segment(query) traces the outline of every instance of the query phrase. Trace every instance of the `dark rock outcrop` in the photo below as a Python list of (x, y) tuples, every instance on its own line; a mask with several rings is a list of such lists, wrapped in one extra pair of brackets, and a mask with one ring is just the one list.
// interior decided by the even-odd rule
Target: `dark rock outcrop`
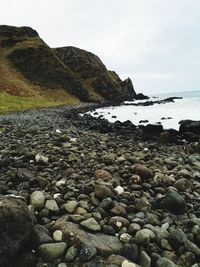
[(189, 132), (195, 134), (200, 134), (200, 121), (187, 120), (183, 120), (179, 122), (180, 125), (179, 130), (182, 134), (183, 133)]
[(24, 201), (18, 198), (8, 197), (0, 197), (0, 266), (5, 266), (4, 264), (11, 260), (19, 251), (21, 247), (25, 244), (29, 237), (31, 233), (32, 224), (31, 223), (31, 219), (29, 213), (28, 208)]
[(100, 59), (99, 57), (94, 54), (84, 50), (74, 47), (68, 46), (70, 47), (57, 48), (55, 50), (58, 56), (63, 62), (79, 79), (85, 87), (89, 89), (91, 93), (96, 93), (105, 99), (115, 101), (123, 100), (131, 98), (136, 98), (136, 94), (134, 90), (132, 82), (130, 78), (128, 78), (124, 81), (121, 80), (117, 74), (113, 71), (108, 71), (106, 67)]

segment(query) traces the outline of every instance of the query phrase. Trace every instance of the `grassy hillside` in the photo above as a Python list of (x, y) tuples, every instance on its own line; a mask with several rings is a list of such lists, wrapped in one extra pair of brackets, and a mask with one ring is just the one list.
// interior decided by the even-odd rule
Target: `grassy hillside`
[(127, 98), (134, 90), (131, 82), (124, 84), (116, 73), (108, 71), (103, 63), (96, 55), (78, 48), (70, 47), (66, 47), (58, 49), (51, 49), (39, 36), (36, 31), (28, 27), (0, 26), (0, 113), (17, 110), (42, 107), (73, 104), (81, 101), (92, 102), (101, 102), (107, 100), (115, 100)]

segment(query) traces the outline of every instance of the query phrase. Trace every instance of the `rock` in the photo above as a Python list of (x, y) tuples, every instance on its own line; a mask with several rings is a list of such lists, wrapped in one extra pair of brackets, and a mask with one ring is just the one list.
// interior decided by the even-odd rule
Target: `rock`
[(76, 258), (78, 251), (76, 247), (72, 246), (67, 250), (67, 252), (65, 256), (66, 262), (71, 262)]
[(63, 206), (68, 213), (73, 213), (76, 209), (78, 205), (78, 202), (74, 200), (70, 201), (63, 205)]
[(35, 156), (35, 161), (39, 163), (47, 164), (49, 159), (47, 159), (49, 158), (39, 153)]
[(128, 231), (128, 233), (132, 235), (136, 233), (137, 231), (141, 230), (141, 226), (139, 224), (135, 223), (131, 223), (129, 226)]
[(58, 243), (50, 243), (44, 244), (38, 247), (38, 252), (40, 256), (41, 256), (44, 261), (51, 262), (53, 260), (63, 256), (66, 250), (67, 246), (68, 245), (64, 242), (60, 242)]
[(128, 234), (128, 233), (124, 233), (120, 235), (120, 241), (123, 243), (128, 243), (131, 239), (131, 235)]
[(170, 233), (169, 237), (169, 241), (172, 247), (179, 248), (179, 247), (184, 245), (187, 250), (192, 252), (193, 253), (198, 257), (200, 257), (200, 248), (195, 244), (189, 240), (184, 232), (179, 228), (177, 228)]
[(152, 172), (146, 167), (140, 164), (136, 164), (133, 169), (133, 172), (141, 177), (141, 179), (146, 181), (147, 180), (152, 178), (153, 176)]
[(53, 235), (53, 239), (56, 241), (62, 241), (63, 237), (63, 235), (62, 231), (58, 230), (54, 231)]
[(81, 248), (79, 256), (79, 258), (81, 262), (85, 262), (88, 261), (96, 255), (97, 251), (96, 247), (94, 246), (88, 245), (90, 246), (86, 245), (85, 246)]
[(54, 200), (46, 200), (45, 205), (45, 209), (46, 207), (49, 211), (53, 212), (57, 212), (55, 213), (59, 212), (59, 208), (56, 201)]
[(138, 260), (139, 252), (138, 246), (135, 244), (124, 244), (121, 251), (122, 256), (123, 256), (131, 261), (135, 262), (136, 261)]
[(178, 179), (174, 184), (174, 187), (177, 188), (178, 191), (185, 191), (187, 189), (192, 189), (193, 187), (193, 185), (191, 181), (186, 178), (180, 178), (182, 179)]
[(89, 230), (94, 231), (100, 231), (101, 229), (101, 227), (98, 223), (94, 218), (90, 218), (86, 220), (81, 222), (80, 225)]
[(81, 246), (88, 245), (95, 246), (100, 256), (105, 257), (107, 257), (112, 254), (119, 254), (121, 250), (122, 246), (122, 245), (118, 238), (116, 237), (103, 234), (99, 233), (95, 235), (96, 234), (88, 233), (87, 231), (80, 229), (79, 225), (65, 221), (66, 220), (60, 220), (56, 222), (54, 226), (54, 230), (61, 230), (63, 233), (63, 240), (67, 240), (65, 241), (72, 246), (80, 246), (81, 243), (83, 245)]
[(143, 267), (151, 267), (151, 259), (148, 254), (144, 251), (141, 251), (139, 258), (139, 264)]
[(119, 186), (118, 185), (115, 189), (114, 187), (114, 190), (117, 195), (121, 195), (124, 191), (123, 187)]
[(114, 215), (121, 216), (125, 216), (127, 214), (126, 209), (121, 206), (116, 206), (111, 209), (111, 213)]
[(156, 237), (154, 232), (152, 230), (148, 229), (143, 229), (139, 231), (138, 231), (135, 236), (135, 239), (141, 242), (148, 243), (153, 240), (155, 240), (155, 236)]
[(115, 217), (111, 217), (109, 221), (109, 225), (110, 225), (118, 229), (121, 229), (123, 227), (128, 227), (130, 223), (127, 219), (119, 216), (113, 216)]
[(10, 260), (19, 252), (21, 248), (27, 241), (31, 233), (32, 224), (31, 219), (28, 208), (24, 201), (19, 198), (9, 197), (5, 197), (1, 196), (0, 199), (0, 266), (6, 266), (6, 263)]
[(121, 267), (141, 267), (141, 266), (134, 263), (127, 261), (129, 260), (124, 260), (122, 263)]
[(175, 139), (175, 137), (171, 134), (167, 132), (164, 132), (160, 134), (159, 138), (159, 142), (162, 144), (172, 143)]
[(183, 214), (185, 211), (185, 201), (179, 193), (172, 189), (168, 189), (167, 193), (165, 195), (162, 199), (159, 199), (160, 206), (167, 209), (171, 212), (175, 214)]
[(94, 174), (94, 176), (97, 180), (100, 179), (104, 180), (105, 181), (110, 181), (112, 178), (112, 176), (109, 172), (102, 169), (98, 170), (96, 170)]
[(99, 185), (101, 184), (95, 186), (95, 196), (98, 198), (102, 199), (112, 196), (113, 194), (109, 187), (108, 187), (105, 185)]
[(156, 267), (178, 267), (176, 264), (167, 258), (165, 257), (160, 257), (157, 262), (156, 265)]
[(33, 228), (32, 233), (31, 240), (33, 244), (34, 248), (36, 248), (42, 244), (46, 243), (50, 243), (54, 241), (53, 240), (50, 235), (49, 231), (45, 226), (38, 224), (34, 225)]
[(140, 199), (136, 199), (135, 204), (137, 210), (142, 211), (146, 211), (147, 209), (150, 205), (150, 204), (147, 199), (146, 197), (141, 197)]
[(160, 124), (147, 124), (144, 128), (144, 132), (151, 135), (154, 134), (159, 134), (163, 132), (163, 126)]
[(182, 133), (190, 132), (198, 135), (200, 134), (200, 121), (184, 120), (183, 120), (178, 123), (180, 124), (179, 131)]
[(35, 191), (31, 194), (30, 199), (30, 204), (34, 206), (35, 210), (39, 210), (38, 211), (42, 209), (44, 207), (45, 199), (44, 193), (41, 191)]

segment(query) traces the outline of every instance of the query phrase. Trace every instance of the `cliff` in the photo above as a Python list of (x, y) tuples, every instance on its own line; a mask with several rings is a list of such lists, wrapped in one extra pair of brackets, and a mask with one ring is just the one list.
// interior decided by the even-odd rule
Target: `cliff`
[(75, 47), (51, 48), (41, 39), (36, 31), (28, 27), (16, 27), (4, 25), (0, 27), (0, 93), (5, 93), (8, 95), (26, 97), (40, 97), (59, 104), (72, 103), (80, 101), (89, 102), (119, 101), (137, 97), (131, 81), (129, 78), (123, 82), (116, 73), (107, 69), (98, 56), (84, 50)]

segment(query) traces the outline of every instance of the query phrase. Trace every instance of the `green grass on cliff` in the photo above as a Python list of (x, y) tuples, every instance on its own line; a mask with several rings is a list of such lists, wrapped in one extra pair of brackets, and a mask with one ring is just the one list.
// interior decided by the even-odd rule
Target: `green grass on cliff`
[(65, 105), (71, 105), (79, 103), (79, 102), (80, 101), (75, 98), (68, 97), (64, 97), (63, 100), (59, 99), (55, 100), (53, 98), (51, 99), (47, 99), (46, 97), (42, 96), (30, 97), (26, 97), (10, 95), (6, 93), (0, 92), (0, 114), (3, 114), (11, 112), (26, 110), (33, 109), (49, 107)]

